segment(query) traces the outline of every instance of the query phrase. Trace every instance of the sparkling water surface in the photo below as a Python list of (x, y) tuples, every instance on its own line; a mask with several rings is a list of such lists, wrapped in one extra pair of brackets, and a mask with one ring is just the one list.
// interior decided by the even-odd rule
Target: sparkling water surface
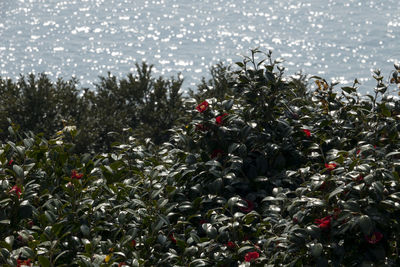
[(300, 71), (349, 84), (356, 78), (363, 84), (361, 88), (368, 91), (374, 87), (370, 71), (379, 67), (386, 78), (400, 58), (400, 4), (393, 0), (370, 1), (342, 0), (195, 0), (67, 0), (0, 0), (0, 76), (16, 78), (21, 74), (45, 72), (52, 78), (61, 77), (68, 79), (72, 76), (78, 77), (81, 86), (92, 88), (99, 75), (106, 76), (108, 71), (120, 78), (135, 70), (135, 63), (144, 61), (154, 65), (154, 75), (172, 76), (181, 73), (185, 80), (185, 87), (194, 88), (203, 76), (209, 76), (209, 67), (221, 61), (227, 64), (242, 60), (241, 55), (249, 55), (249, 50), (258, 47), (263, 50), (273, 49), (273, 56), (285, 59), (284, 65), (290, 74)]

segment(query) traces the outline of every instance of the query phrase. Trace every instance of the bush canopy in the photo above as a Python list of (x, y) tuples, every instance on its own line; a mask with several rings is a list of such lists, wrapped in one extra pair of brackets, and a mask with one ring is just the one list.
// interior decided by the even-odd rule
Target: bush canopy
[(286, 77), (282, 63), (273, 60), (271, 53), (262, 53), (256, 49), (234, 67), (214, 66), (211, 80), (203, 80), (196, 90), (183, 95), (181, 91), (182, 78), (151, 78), (152, 65), (137, 65), (137, 73), (120, 80), (111, 75), (101, 77), (95, 91), (77, 89), (77, 80), (51, 82), (45, 75), (21, 77), (17, 83), (7, 79), (0, 80), (0, 124), (2, 129), (0, 151), (0, 264), (4, 266), (221, 266), (399, 266), (400, 214), (400, 101), (389, 90), (398, 90), (400, 67), (396, 65), (387, 82), (378, 70), (374, 72), (376, 86), (372, 95), (359, 93), (357, 79), (352, 86), (340, 87), (320, 77)]

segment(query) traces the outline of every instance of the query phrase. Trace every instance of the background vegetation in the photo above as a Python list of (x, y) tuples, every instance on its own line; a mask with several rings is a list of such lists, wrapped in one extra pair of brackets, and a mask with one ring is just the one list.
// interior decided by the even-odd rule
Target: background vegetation
[(137, 74), (118, 80), (111, 75), (100, 78), (96, 92), (78, 90), (76, 80), (51, 82), (45, 75), (23, 77), (17, 82), (2, 79), (0, 83), (2, 142), (0, 153), (0, 263), (4, 266), (315, 266), (399, 266), (400, 214), (400, 178), (399, 123), (400, 101), (387, 90), (398, 90), (400, 66), (396, 66), (387, 82), (378, 70), (374, 74), (377, 84), (373, 95), (362, 95), (357, 92), (357, 79), (352, 86), (339, 88), (320, 77), (313, 77), (308, 82), (303, 76), (297, 79), (285, 76), (283, 66), (272, 59), (271, 54), (253, 50), (234, 70), (219, 64), (214, 67), (210, 81), (203, 80), (198, 89), (184, 96), (180, 92), (182, 80), (175, 78), (151, 78), (151, 66), (137, 65)]

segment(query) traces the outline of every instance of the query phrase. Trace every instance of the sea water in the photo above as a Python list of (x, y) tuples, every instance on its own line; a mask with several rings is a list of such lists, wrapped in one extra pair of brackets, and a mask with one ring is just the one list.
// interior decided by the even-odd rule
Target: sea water
[(351, 83), (356, 77), (361, 82), (363, 90), (373, 90), (374, 83), (371, 77), (371, 70), (379, 68), (387, 78), (395, 63), (400, 60), (400, 4), (393, 0), (306, 0), (302, 1), (294, 0), (67, 0), (0, 0), (0, 76), (16, 79), (21, 74), (44, 72), (54, 79), (60, 77), (67, 79), (74, 77), (78, 78), (81, 86), (93, 88), (99, 76), (105, 76), (109, 72), (119, 77), (135, 71), (135, 64), (143, 61), (154, 65), (153, 72), (156, 76), (175, 76), (180, 74), (185, 80), (184, 88), (194, 88), (203, 76), (208, 77), (210, 67), (220, 61), (228, 65), (241, 60), (243, 55), (250, 55), (250, 49), (258, 47), (264, 51), (273, 50), (273, 58), (281, 58), (286, 61), (282, 64), (290, 75), (301, 71), (306, 74), (322, 76), (328, 80), (340, 81), (343, 85)]

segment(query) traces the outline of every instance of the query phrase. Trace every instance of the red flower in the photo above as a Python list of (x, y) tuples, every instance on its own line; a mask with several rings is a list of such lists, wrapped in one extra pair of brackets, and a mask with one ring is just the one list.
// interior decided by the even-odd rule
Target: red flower
[(376, 231), (374, 232), (369, 236), (365, 236), (366, 239), (368, 243), (372, 244), (376, 244), (377, 243), (383, 238), (383, 234), (380, 232)]
[(308, 138), (309, 137), (311, 136), (311, 131), (307, 129), (302, 129), (302, 130)]
[(332, 215), (328, 215), (330, 216), (327, 216), (321, 219), (316, 219), (314, 223), (319, 225), (318, 226), (319, 228), (325, 230), (330, 228), (331, 218), (332, 220)]
[(203, 112), (208, 108), (209, 104), (207, 101), (203, 101), (203, 102), (199, 104), (196, 108), (201, 114)]
[(17, 267), (27, 266), (31, 266), (31, 259), (25, 260), (23, 260), (17, 259)]
[(20, 187), (16, 185), (15, 184), (9, 192), (10, 193), (15, 193), (18, 197), (19, 199), (20, 197), (20, 195), (22, 192)]
[(245, 260), (246, 262), (250, 262), (254, 259), (260, 258), (259, 257), (259, 253), (254, 251), (255, 252), (248, 252), (245, 256)]
[(355, 179), (355, 180), (361, 182), (359, 181), (363, 181), (364, 178), (361, 174), (356, 178)]
[(235, 249), (236, 248), (236, 244), (234, 242), (230, 241), (228, 242), (227, 242), (226, 246), (230, 249)]
[(333, 163), (328, 163), (330, 164), (325, 164), (325, 168), (330, 171), (334, 170), (337, 166), (337, 164)]
[(78, 179), (78, 180), (82, 178), (83, 176), (83, 174), (81, 173), (77, 173), (77, 172), (76, 170), (72, 170), (71, 174), (71, 178), (74, 179)]
[(10, 166), (13, 164), (14, 160), (12, 158), (8, 163), (9, 167)]
[(211, 158), (214, 158), (212, 159), (222, 156), (224, 153), (224, 151), (220, 149), (215, 149), (211, 154)]
[(247, 207), (246, 208), (242, 207), (240, 207), (240, 210), (243, 212), (251, 212), (254, 208), (254, 204), (253, 202), (246, 199), (243, 199), (246, 201), (247, 205)]
[(216, 117), (216, 122), (218, 125), (222, 125), (223, 121), (223, 117), (227, 116), (228, 114), (229, 113), (225, 113), (221, 115)]
[(169, 236), (170, 239), (175, 245), (177, 242), (175, 238), (173, 233), (172, 232)]
[(362, 152), (361, 151), (360, 149), (356, 151), (357, 156), (358, 155)]

